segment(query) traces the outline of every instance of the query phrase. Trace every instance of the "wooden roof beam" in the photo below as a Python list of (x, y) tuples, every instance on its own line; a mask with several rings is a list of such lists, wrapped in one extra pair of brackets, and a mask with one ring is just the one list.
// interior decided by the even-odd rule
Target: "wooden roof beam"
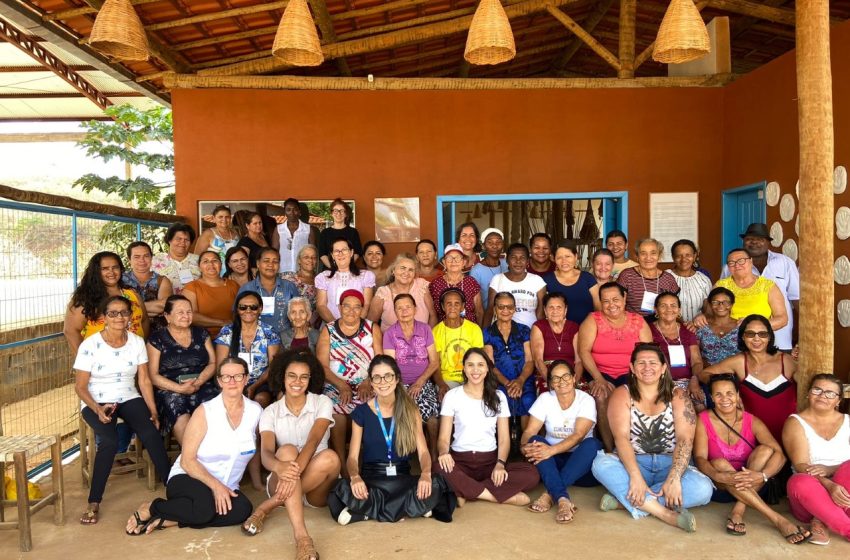
[(4, 19), (0, 19), (0, 38), (14, 46), (41, 64), (67, 83), (102, 110), (114, 104), (106, 96), (87, 80), (46, 49), (38, 42), (31, 40), (30, 36), (20, 31)]
[(620, 61), (611, 52), (595, 39), (576, 22), (571, 17), (554, 6), (548, 5), (545, 10), (559, 21), (577, 37), (583, 41), (587, 46), (604, 60), (619, 73), (621, 69)]
[[(592, 33), (595, 28), (602, 20), (612, 4), (615, 0), (602, 0), (597, 5), (593, 12), (588, 15), (583, 22), (583, 27), (588, 33)], [(553, 61), (550, 68), (554, 72), (562, 70), (569, 62), (584, 43), (577, 37), (572, 40), (568, 47)]]
[[(315, 18), (315, 22), (321, 32), (324, 42), (329, 43), (333, 43), (337, 41), (337, 37), (329, 14), (325, 0), (309, 0)], [(341, 75), (350, 77), (352, 74), (348, 64), (344, 58), (341, 57), (334, 60)]]
[[(55, 12), (43, 14), (41, 18), (45, 21), (58, 21), (65, 20), (84, 15), (97, 13), (98, 9), (88, 5), (83, 7), (61, 10)], [(163, 0), (130, 0), (132, 5), (139, 5), (162, 1)]]
[(630, 78), (634, 77), (635, 54), (636, 14), (636, 0), (620, 0), (618, 49), (619, 63), (618, 78)]
[(795, 15), (794, 10), (779, 8), (745, 0), (709, 0), (709, 6), (715, 9), (766, 20), (785, 25), (795, 26)]
[[(393, 48), (401, 45), (412, 44), (467, 31), (472, 19), (472, 14), (454, 19), (355, 40), (323, 45), (323, 52), (326, 59), (331, 59)], [(199, 72), (200, 75), (250, 75), (268, 73), (287, 68), (287, 64), (270, 56), (259, 60), (213, 68)], [(508, 17), (518, 17), (545, 10), (548, 5), (562, 6), (578, 2), (580, 0), (526, 0), (507, 6), (505, 10)]]
[(165, 87), (172, 89), (248, 89), (281, 90), (443, 90), (552, 89), (656, 88), (663, 87), (723, 87), (736, 77), (730, 73), (705, 76), (647, 77), (626, 79), (612, 78), (544, 78), (522, 79), (436, 78), (374, 78), (371, 83), (367, 78), (355, 77), (351, 78), (284, 76), (213, 75), (209, 76), (169, 74), (163, 77)]
[(147, 25), (144, 26), (147, 31), (155, 31), (174, 28), (192, 24), (205, 22), (262, 12), (284, 9), (288, 3), (287, 0), (265, 3), (264, 4), (211, 12)]

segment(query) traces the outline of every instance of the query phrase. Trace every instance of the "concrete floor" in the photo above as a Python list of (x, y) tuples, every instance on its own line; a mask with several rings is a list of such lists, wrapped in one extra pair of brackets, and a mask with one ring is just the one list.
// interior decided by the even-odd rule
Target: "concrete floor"
[[(691, 535), (652, 519), (634, 521), (623, 511), (602, 513), (597, 507), (602, 488), (576, 489), (571, 493), (579, 509), (575, 521), (567, 526), (555, 525), (554, 510), (544, 514), (533, 514), (522, 508), (474, 502), (456, 511), (454, 522), (447, 525), (430, 519), (407, 520), (394, 524), (364, 522), (341, 528), (330, 517), (326, 508), (306, 511), (308, 527), (323, 559), (382, 559), (395, 558), (407, 560), (500, 559), (596, 558), (746, 559), (751, 560), (793, 558), (797, 560), (848, 557), (850, 544), (833, 535), (829, 547), (787, 545), (770, 525), (755, 512), (747, 512), (748, 535), (741, 537), (728, 536), (722, 527), (730, 506), (714, 504), (695, 510), (699, 530)], [(286, 559), (294, 557), (294, 545), (284, 509), (278, 510), (267, 522), (263, 533), (255, 537), (244, 536), (238, 527), (200, 530), (174, 528), (133, 538), (123, 534), (126, 521), (138, 504), (163, 494), (161, 485), (156, 492), (149, 492), (144, 482), (132, 475), (111, 476), (97, 525), (83, 527), (77, 522), (85, 506), (87, 494), (80, 482), (78, 461), (65, 466), (66, 498), (66, 525), (52, 525), (52, 509), (48, 507), (33, 517), (33, 551), (21, 554), (16, 531), (0, 531), (0, 559), (61, 560), (84, 558), (120, 560), (164, 558), (194, 560), (255, 559)], [(261, 496), (250, 489), (247, 495), (257, 504)], [(7, 509), (7, 518), (14, 518), (14, 510)], [(536, 497), (542, 490), (542, 485), (531, 494)], [(41, 482), (46, 491), (50, 482)]]

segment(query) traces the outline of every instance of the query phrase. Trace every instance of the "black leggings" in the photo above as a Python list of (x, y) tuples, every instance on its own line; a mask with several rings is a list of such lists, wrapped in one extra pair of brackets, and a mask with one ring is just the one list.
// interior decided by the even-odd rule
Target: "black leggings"
[(196, 528), (229, 526), (241, 524), (252, 514), (253, 506), (249, 499), (237, 489), (237, 497), (231, 497), (231, 508), (225, 515), (220, 515), (216, 512), (214, 496), (212, 490), (202, 482), (185, 474), (178, 474), (171, 478), (166, 485), (166, 499), (158, 498), (151, 503), (150, 510), (152, 516), (178, 522), (179, 526)]
[(127, 426), (134, 431), (151, 458), (164, 485), (170, 470), (170, 463), (161, 436), (150, 419), (150, 413), (143, 398), (139, 397), (118, 404), (110, 422), (105, 424), (100, 421), (96, 412), (86, 406), (81, 412), (84, 419), (92, 428), (98, 441), (94, 464), (92, 470), (89, 503), (100, 503), (102, 498), (117, 450), (119, 436), (117, 426), (118, 417), (122, 418)]

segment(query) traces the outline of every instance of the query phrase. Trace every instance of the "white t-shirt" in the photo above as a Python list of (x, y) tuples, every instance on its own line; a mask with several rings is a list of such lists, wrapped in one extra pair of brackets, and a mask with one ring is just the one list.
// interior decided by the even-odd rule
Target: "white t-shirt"
[[(115, 349), (105, 342), (100, 331), (83, 340), (79, 348), (74, 364), (74, 369), (90, 373), (88, 390), (94, 400), (99, 404), (112, 403), (121, 403), (140, 397), (135, 384), (138, 366), (149, 362), (144, 340), (132, 332), (128, 332), (128, 339), (124, 346)], [(80, 404), (83, 409), (85, 404)]]
[(562, 409), (554, 392), (550, 391), (540, 395), (529, 410), (530, 415), (545, 423), (547, 442), (552, 445), (559, 443), (574, 433), (577, 418), (584, 418), (592, 421), (592, 425), (585, 438), (593, 436), (593, 428), (596, 423), (597, 417), (596, 405), (594, 399), (586, 393), (580, 390), (575, 390), (576, 395), (572, 404), (566, 409)]
[(323, 435), (317, 446), (315, 454), (328, 448), (330, 429), (334, 424), (333, 417), (333, 404), (329, 396), (307, 393), (305, 406), (297, 417), (287, 408), (283, 398), (269, 405), (262, 413), (259, 423), (259, 432), (271, 431), (275, 434), (276, 443), (278, 447), (287, 444), (294, 445), (300, 452), (306, 444), (310, 432), (317, 419), (325, 419), (330, 421), (330, 425)]
[(500, 292), (509, 292), (514, 296), (516, 305), (514, 320), (531, 328), (537, 320), (536, 312), (538, 303), (537, 294), (541, 288), (545, 288), (546, 284), (542, 277), (528, 272), (521, 282), (510, 281), (504, 273), (495, 275), (490, 283), (489, 289), (495, 290), (496, 295)]
[(490, 452), (497, 449), (496, 429), (498, 417), (510, 417), (510, 412), (504, 392), (496, 391), (500, 404), (500, 410), (497, 414), (486, 409), (482, 400), (472, 398), (467, 395), (462, 386), (449, 390), (442, 401), (441, 416), (454, 416), (454, 433), (451, 449), (457, 452)]

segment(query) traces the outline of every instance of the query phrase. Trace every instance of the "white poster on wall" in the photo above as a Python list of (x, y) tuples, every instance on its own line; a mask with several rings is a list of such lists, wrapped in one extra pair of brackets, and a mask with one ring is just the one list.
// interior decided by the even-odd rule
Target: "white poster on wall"
[(689, 239), (699, 246), (698, 235), (698, 192), (689, 192), (685, 193), (650, 193), (649, 205), (650, 217), (650, 236), (664, 244), (664, 254), (660, 262), (672, 262), (671, 247), (676, 241), (682, 239)]

